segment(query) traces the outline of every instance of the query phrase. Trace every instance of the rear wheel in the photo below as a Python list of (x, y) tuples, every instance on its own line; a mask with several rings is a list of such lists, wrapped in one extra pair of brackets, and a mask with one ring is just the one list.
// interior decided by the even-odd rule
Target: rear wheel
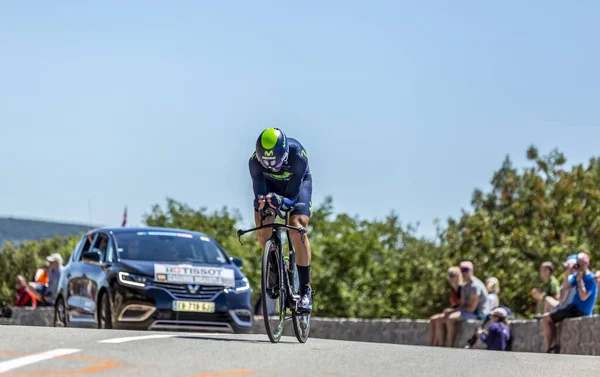
[(112, 321), (110, 305), (108, 298), (108, 295), (105, 291), (101, 296), (99, 304), (98, 319), (98, 328), (103, 329), (112, 329)]
[[(283, 274), (282, 261), (280, 257), (279, 248), (274, 239), (269, 239), (265, 244), (263, 256), (261, 278), (261, 296), (262, 310), (266, 331), (271, 342), (275, 343), (279, 342), (283, 332), (285, 317), (285, 292), (282, 288)], [(273, 275), (270, 271), (276, 272)]]

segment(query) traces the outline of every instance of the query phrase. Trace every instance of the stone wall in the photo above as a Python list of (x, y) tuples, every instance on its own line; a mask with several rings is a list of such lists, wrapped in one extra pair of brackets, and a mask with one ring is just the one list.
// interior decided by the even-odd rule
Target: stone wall
[[(360, 341), (424, 346), (428, 344), (428, 320), (387, 320), (383, 319), (373, 320), (326, 318), (312, 318), (311, 323), (311, 337), (328, 339)], [(577, 318), (564, 320), (558, 327), (559, 340), (561, 347), (560, 354), (600, 355), (600, 317), (594, 317)], [(513, 338), (512, 350), (518, 352), (545, 352), (546, 347), (541, 322), (534, 320), (516, 320), (511, 323), (511, 330)], [(468, 321), (458, 325), (455, 347), (464, 347), (471, 336), (475, 333), (481, 322), (475, 321)], [(265, 334), (263, 317), (256, 317), (254, 333), (259, 334)], [(284, 335), (294, 336), (292, 321), (286, 321)], [(481, 342), (477, 342), (475, 349), (484, 349), (485, 345)]]
[(53, 319), (54, 321), (54, 309), (46, 307), (34, 309), (27, 307), (22, 308), (13, 308), (12, 316), (9, 318), (0, 318), (0, 324), (10, 325), (39, 326), (54, 326)]
[[(311, 337), (317, 338), (424, 346), (428, 344), (428, 320), (401, 320), (379, 319), (374, 320), (331, 318), (311, 318)], [(559, 338), (562, 354), (600, 355), (600, 316), (564, 320), (559, 326)], [(545, 352), (545, 344), (541, 323), (534, 320), (516, 320), (511, 323), (511, 328), (513, 339), (513, 351), (522, 352)], [(11, 319), (0, 318), (0, 324), (12, 325), (53, 326), (53, 308), (41, 308), (33, 310), (29, 308), (15, 308)], [(481, 322), (469, 321), (458, 325), (455, 347), (464, 347), (467, 341), (476, 331)], [(254, 334), (265, 334), (263, 318), (258, 315), (255, 319)], [(292, 321), (286, 321), (284, 335), (294, 336)], [(479, 342), (474, 348), (482, 349), (485, 345)]]

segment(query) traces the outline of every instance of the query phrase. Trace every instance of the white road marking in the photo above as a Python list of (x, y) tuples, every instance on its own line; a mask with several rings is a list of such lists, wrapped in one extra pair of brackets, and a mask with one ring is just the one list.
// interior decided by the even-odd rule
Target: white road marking
[(2, 373), (18, 368), (50, 359), (60, 356), (63, 356), (81, 351), (78, 349), (56, 349), (49, 351), (40, 353), (0, 362), (0, 373)]
[(126, 337), (109, 339), (98, 341), (98, 343), (110, 343), (114, 344), (128, 342), (133, 341), (150, 339), (169, 338), (178, 336), (179, 335), (171, 334), (159, 334), (155, 335), (140, 336)]

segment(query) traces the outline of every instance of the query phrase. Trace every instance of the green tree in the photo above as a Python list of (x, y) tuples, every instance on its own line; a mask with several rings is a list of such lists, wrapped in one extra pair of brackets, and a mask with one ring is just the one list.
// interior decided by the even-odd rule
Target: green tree
[(589, 253), (593, 261), (600, 257), (599, 243), (600, 239), (600, 161), (592, 158), (586, 168), (581, 164), (575, 166), (569, 171), (565, 171), (566, 157), (556, 149), (541, 157), (536, 147), (532, 146), (527, 150), (527, 157), (534, 164), (519, 173), (507, 156), (499, 171), (494, 173), (491, 181), (492, 189), (486, 195), (480, 190), (473, 191), (472, 212), (465, 212), (458, 220), (450, 219), (442, 243), (447, 246), (454, 263), (461, 259), (472, 260), (476, 267), (476, 274), (482, 278), (497, 276), (502, 285), (501, 302), (522, 315), (531, 315), (534, 306), (529, 293), (530, 289), (541, 284), (538, 277), (539, 264), (547, 260), (552, 261), (559, 269), (559, 279), (561, 274), (560, 267), (568, 255), (581, 251)]

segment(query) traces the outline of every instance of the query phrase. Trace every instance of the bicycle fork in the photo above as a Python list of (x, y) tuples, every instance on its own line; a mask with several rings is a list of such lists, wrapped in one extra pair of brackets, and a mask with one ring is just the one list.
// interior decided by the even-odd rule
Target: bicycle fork
[(286, 279), (288, 290), (288, 295), (291, 299), (294, 305), (293, 311), (297, 310), (298, 303), (300, 300), (300, 295), (295, 293), (294, 294), (295, 274), (296, 265), (295, 260), (295, 254), (291, 240), (289, 236), (289, 232), (286, 231), (288, 243), (289, 251), (288, 257), (284, 256), (284, 259), (286, 263)]

